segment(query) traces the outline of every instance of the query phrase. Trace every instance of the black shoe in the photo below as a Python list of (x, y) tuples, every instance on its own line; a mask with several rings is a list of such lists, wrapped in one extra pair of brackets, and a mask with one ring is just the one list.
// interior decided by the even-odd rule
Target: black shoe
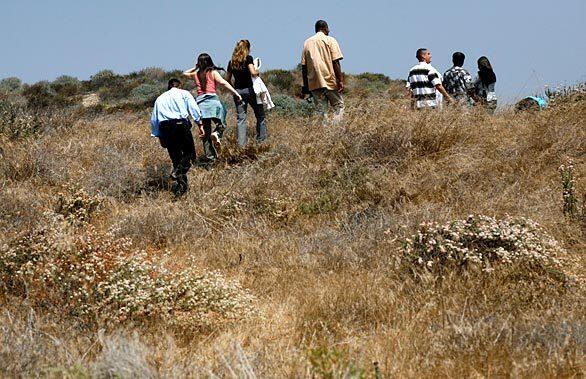
[(186, 193), (188, 190), (187, 176), (185, 174), (177, 176), (176, 182), (172, 185), (171, 189), (175, 196), (179, 197)]

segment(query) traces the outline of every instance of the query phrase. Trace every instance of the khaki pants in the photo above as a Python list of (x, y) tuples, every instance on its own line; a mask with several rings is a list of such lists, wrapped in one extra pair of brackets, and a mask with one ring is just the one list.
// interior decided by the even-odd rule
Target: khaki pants
[[(315, 101), (318, 111), (323, 118), (324, 123), (330, 124), (338, 124), (342, 120), (344, 111), (344, 103), (342, 94), (335, 90), (331, 90), (324, 88), (311, 91)], [(330, 116), (328, 109), (330, 107), (334, 108), (333, 116)]]

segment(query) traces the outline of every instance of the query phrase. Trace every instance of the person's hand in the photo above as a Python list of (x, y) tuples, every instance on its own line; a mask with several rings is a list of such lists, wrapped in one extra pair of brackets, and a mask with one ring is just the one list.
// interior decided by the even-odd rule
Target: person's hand
[(338, 92), (341, 93), (344, 91), (344, 83), (343, 81), (339, 81), (338, 84)]
[(203, 126), (202, 122), (201, 124), (200, 122), (198, 125), (198, 134), (199, 138), (204, 138), (205, 136), (205, 132)]
[(238, 101), (238, 102), (242, 102), (243, 100), (241, 95), (239, 93), (238, 95), (237, 93), (236, 98)]

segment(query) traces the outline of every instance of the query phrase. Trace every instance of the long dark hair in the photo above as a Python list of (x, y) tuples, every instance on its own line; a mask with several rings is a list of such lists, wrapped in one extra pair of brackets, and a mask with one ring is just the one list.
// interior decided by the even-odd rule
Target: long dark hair
[(478, 72), (480, 78), (483, 85), (487, 86), (496, 82), (496, 76), (493, 70), (492, 66), (490, 62), (486, 56), (481, 56), (477, 62), (479, 71)]
[(206, 53), (203, 53), (198, 56), (196, 64), (197, 72), (196, 74), (201, 84), (201, 88), (205, 93), (207, 82), (207, 72), (214, 70), (222, 70), (222, 68), (215, 66), (215, 65), (210, 55)]

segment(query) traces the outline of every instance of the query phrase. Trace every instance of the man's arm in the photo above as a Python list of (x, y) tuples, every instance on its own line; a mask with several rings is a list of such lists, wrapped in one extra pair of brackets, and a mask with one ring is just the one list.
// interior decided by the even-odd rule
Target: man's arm
[(340, 62), (341, 58), (337, 60), (333, 61), (333, 66), (336, 78), (338, 85), (338, 92), (343, 92), (344, 88), (344, 81), (343, 74), (341, 68)]
[(433, 84), (437, 91), (438, 91), (443, 95), (445, 99), (448, 103), (452, 103), (454, 101), (451, 97), (447, 92), (443, 86), (442, 83), (441, 79), (438, 72), (434, 70), (434, 71), (430, 72), (428, 76), (429, 81)]
[(308, 81), (308, 72), (307, 67), (306, 65), (302, 65), (302, 73), (303, 83), (303, 87), (305, 91), (309, 92)]
[(155, 137), (159, 137), (160, 136), (159, 129), (159, 121), (157, 116), (158, 110), (156, 101), (152, 111), (151, 120), (151, 136)]
[(406, 82), (405, 88), (407, 93), (407, 97), (410, 99), (410, 103), (411, 109), (415, 110), (416, 102), (416, 100), (412, 90), (411, 89), (411, 85), (408, 78)]
[(451, 97), (445, 89), (442, 84), (439, 84), (434, 87), (444, 96), (445, 100), (449, 103), (452, 103), (453, 101), (452, 97)]

